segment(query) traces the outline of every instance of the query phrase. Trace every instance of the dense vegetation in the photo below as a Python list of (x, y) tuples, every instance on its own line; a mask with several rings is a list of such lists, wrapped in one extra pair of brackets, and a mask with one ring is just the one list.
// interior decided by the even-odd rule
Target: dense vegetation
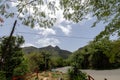
[(69, 65), (68, 60), (67, 58), (71, 55), (71, 51), (70, 53), (69, 51), (60, 49), (58, 46), (53, 47), (51, 46), (44, 47), (42, 48), (38, 48), (30, 46), (31, 47), (24, 47), (23, 50), (24, 54), (25, 52), (25, 57), (26, 57), (29, 63), (30, 68), (29, 66), (30, 71), (34, 71), (36, 68), (40, 71), (48, 70), (59, 67), (67, 66)]
[(29, 68), (31, 72), (34, 72), (35, 68), (36, 69), (39, 71), (43, 71), (50, 70), (54, 68), (60, 67), (67, 66), (67, 62), (66, 59), (61, 58), (63, 57), (57, 56), (50, 56), (52, 55), (46, 52), (41, 52), (43, 53), (35, 53), (25, 54), (26, 58), (27, 58), (29, 63), (27, 64), (29, 64)]
[[(27, 74), (25, 73), (30, 73), (38, 71), (38, 72), (41, 71), (51, 70), (51, 69), (59, 67), (68, 66), (66, 56), (67, 58), (68, 56), (68, 53), (70, 53), (70, 52), (57, 48), (58, 51), (62, 52), (61, 54), (63, 54), (64, 51), (65, 53), (68, 52), (67, 54), (67, 56), (65, 55), (62, 57), (54, 50), (54, 47), (50, 47), (49, 51), (49, 53), (47, 48), (46, 50), (42, 49), (42, 50), (38, 52), (34, 51), (32, 51), (29, 53), (27, 53), (23, 52), (22, 48), (20, 47), (24, 42), (24, 41), (23, 37), (18, 36), (14, 37), (16, 36), (10, 38), (13, 40), (9, 41), (11, 42), (7, 45), (8, 47), (6, 51), (6, 46), (7, 42), (9, 39), (9, 37), (2, 37), (0, 43), (0, 62), (1, 60), (0, 65), (0, 79), (3, 80), (11, 80), (12, 78), (12, 76), (22, 76)], [(52, 52), (50, 51), (51, 49), (52, 51)]]
[[(14, 74), (15, 73), (18, 71), (19, 68), (21, 72), (22, 69), (24, 69), (22, 73), (26, 73), (25, 66), (26, 64), (24, 62), (25, 60), (24, 55), (22, 51), (22, 48), (19, 47), (24, 43), (23, 37), (18, 36), (16, 37), (11, 37), (12, 40), (11, 40), (9, 44), (7, 44), (7, 43), (9, 39), (9, 37), (2, 37), (0, 43), (0, 76), (1, 80), (3, 80), (3, 76), (5, 80), (10, 80)], [(7, 50), (6, 48), (7, 45)], [(19, 74), (18, 72), (17, 74)], [(2, 73), (2, 77), (1, 75)]]
[(116, 40), (112, 41), (107, 39), (103, 39), (103, 40), (96, 42), (90, 42), (89, 45), (85, 46), (86, 47), (81, 48), (73, 53), (70, 58), (71, 62), (74, 64), (79, 64), (79, 68), (86, 69), (90, 68), (95, 69), (111, 69), (120, 67), (120, 51), (119, 53), (120, 47), (119, 49), (120, 45), (120, 40)]
[[(10, 48), (8, 48), (9, 54), (3, 54), (5, 44), (8, 38), (9, 37), (5, 37), (1, 38), (0, 49), (0, 55), (2, 60), (0, 68), (1, 69), (0, 76), (1, 79), (7, 78), (8, 80), (13, 76), (17, 76), (24, 75), (29, 72), (41, 71), (45, 71), (50, 70), (54, 68), (60, 67), (69, 66), (71, 65), (72, 67), (69, 71), (68, 73), (69, 77), (72, 80), (73, 80), (71, 76), (75, 76), (74, 77), (76, 80), (78, 78), (82, 80), (82, 78), (86, 79), (86, 74), (82, 73), (79, 69), (108, 69), (119, 68), (120, 66), (120, 48), (119, 50), (120, 44), (120, 40), (110, 40), (107, 38), (101, 40), (96, 42), (93, 41), (91, 42), (86, 46), (81, 48), (74, 52), (73, 53), (72, 55), (68, 54), (71, 55), (67, 58), (59, 56), (61, 55), (55, 54), (50, 54), (50, 48), (48, 53), (47, 48), (45, 51), (45, 49), (39, 52), (34, 50), (28, 53), (23, 53), (22, 48), (20, 48), (20, 45), (24, 42), (23, 37), (19, 37), (12, 37), (12, 40), (10, 44), (9, 45)], [(53, 49), (51, 49), (53, 52), (54, 53)], [(4, 55), (3, 59), (2, 56), (2, 55)], [(74, 73), (78, 72), (77, 73), (77, 74)], [(60, 53), (63, 54), (65, 53)], [(11, 50), (12, 49), (14, 50)], [(12, 64), (13, 63), (15, 64)]]

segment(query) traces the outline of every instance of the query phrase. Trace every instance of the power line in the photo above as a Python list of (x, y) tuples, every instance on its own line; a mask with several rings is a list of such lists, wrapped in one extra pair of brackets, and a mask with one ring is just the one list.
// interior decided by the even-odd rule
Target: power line
[[(48, 36), (56, 37), (60, 37), (64, 38), (62, 37), (66, 38), (70, 38), (83, 39), (94, 39), (92, 38), (85, 37), (73, 36), (69, 36), (57, 35), (50, 35)], [(19, 33), (24, 34), (35, 35), (39, 35), (39, 36), (41, 35), (37, 33), (25, 32), (16, 32)]]

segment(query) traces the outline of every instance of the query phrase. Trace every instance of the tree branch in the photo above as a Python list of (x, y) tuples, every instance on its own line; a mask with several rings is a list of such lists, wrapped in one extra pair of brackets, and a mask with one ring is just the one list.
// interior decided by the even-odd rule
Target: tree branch
[(17, 17), (19, 17), (19, 16), (23, 10), (23, 8), (27, 5), (32, 3), (36, 1), (37, 0), (32, 0), (34, 1), (31, 1), (23, 5)]

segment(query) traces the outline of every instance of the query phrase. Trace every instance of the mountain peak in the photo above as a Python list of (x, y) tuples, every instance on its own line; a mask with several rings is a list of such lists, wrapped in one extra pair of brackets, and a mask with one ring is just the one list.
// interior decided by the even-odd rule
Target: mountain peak
[(69, 51), (60, 49), (58, 46), (52, 47), (54, 46), (48, 45), (50, 46), (39, 48), (33, 48), (29, 47), (27, 48), (23, 48), (23, 51), (26, 53), (36, 52), (41, 53), (39, 52), (45, 51), (49, 52), (52, 56), (59, 56), (65, 58), (66, 58), (72, 53), (70, 52)]
[(51, 45), (44, 47), (45, 48), (54, 49), (59, 50), (61, 49), (57, 46), (54, 47)]
[(46, 47), (53, 48), (53, 47), (54, 46), (50, 45)]
[(55, 46), (56, 51), (57, 50), (59, 50), (61, 49), (57, 46)]

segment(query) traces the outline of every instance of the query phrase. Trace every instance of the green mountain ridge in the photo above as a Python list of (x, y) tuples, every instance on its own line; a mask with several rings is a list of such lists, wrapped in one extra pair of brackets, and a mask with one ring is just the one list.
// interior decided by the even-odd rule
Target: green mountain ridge
[(39, 53), (43, 52), (47, 52), (53, 56), (59, 56), (63, 58), (68, 58), (68, 55), (69, 57), (72, 53), (72, 52), (65, 50), (60, 49), (58, 46), (53, 47), (53, 46), (50, 45), (45, 47), (39, 48), (37, 48), (33, 46), (25, 47), (23, 48), (23, 52), (27, 54), (34, 52)]

